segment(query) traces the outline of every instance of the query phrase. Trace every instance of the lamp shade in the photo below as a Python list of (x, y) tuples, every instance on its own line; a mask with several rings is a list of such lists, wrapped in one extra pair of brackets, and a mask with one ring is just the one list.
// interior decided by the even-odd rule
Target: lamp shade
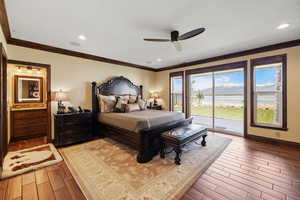
[(155, 98), (155, 99), (159, 98), (159, 93), (157, 92), (152, 92), (151, 94), (151, 98)]
[(61, 90), (60, 91), (54, 92), (54, 96), (53, 100), (56, 101), (68, 101), (69, 99), (69, 97), (68, 92), (65, 92)]

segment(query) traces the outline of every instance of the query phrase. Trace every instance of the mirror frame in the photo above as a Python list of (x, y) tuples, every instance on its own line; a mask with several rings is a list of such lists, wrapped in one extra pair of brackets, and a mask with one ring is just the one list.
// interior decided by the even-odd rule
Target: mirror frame
[[(15, 75), (14, 78), (14, 89), (15, 103), (42, 103), (43, 101), (43, 93), (44, 95), (43, 89), (44, 91), (43, 84), (43, 79), (44, 81), (43, 77), (33, 76), (25, 76)], [(18, 83), (20, 78), (38, 79), (40, 80), (40, 96), (39, 100), (27, 100), (19, 101), (19, 95), (18, 97), (19, 91), (18, 93), (19, 87), (19, 83)]]

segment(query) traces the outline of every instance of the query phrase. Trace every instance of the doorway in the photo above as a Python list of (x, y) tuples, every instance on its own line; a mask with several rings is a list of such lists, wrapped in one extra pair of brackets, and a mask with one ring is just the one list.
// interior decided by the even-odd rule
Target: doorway
[(202, 125), (213, 131), (228, 133), (243, 136), (246, 134), (247, 112), (246, 113), (247, 105), (247, 84), (246, 80), (247, 74), (246, 62), (235, 63), (206, 68), (202, 68), (194, 70), (190, 70), (186, 72), (187, 84), (187, 116), (193, 116), (193, 123)]
[(3, 161), (5, 156), (7, 152), (8, 145), (7, 132), (7, 82), (7, 57), (4, 49), (2, 45), (2, 43), (0, 43), (0, 144), (0, 173), (1, 173)]

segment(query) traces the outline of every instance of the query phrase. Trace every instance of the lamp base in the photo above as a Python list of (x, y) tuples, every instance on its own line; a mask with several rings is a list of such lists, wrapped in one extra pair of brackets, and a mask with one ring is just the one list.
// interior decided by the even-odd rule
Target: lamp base
[(64, 114), (65, 113), (65, 109), (66, 107), (61, 103), (63, 102), (59, 101), (58, 104), (57, 114)]

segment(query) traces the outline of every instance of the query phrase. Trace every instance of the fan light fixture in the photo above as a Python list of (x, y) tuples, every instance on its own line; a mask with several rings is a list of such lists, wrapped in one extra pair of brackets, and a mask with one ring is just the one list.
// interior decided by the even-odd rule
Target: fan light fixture
[(284, 29), (289, 27), (290, 25), (291, 24), (283, 23), (285, 24), (281, 24), (276, 28), (279, 29)]

